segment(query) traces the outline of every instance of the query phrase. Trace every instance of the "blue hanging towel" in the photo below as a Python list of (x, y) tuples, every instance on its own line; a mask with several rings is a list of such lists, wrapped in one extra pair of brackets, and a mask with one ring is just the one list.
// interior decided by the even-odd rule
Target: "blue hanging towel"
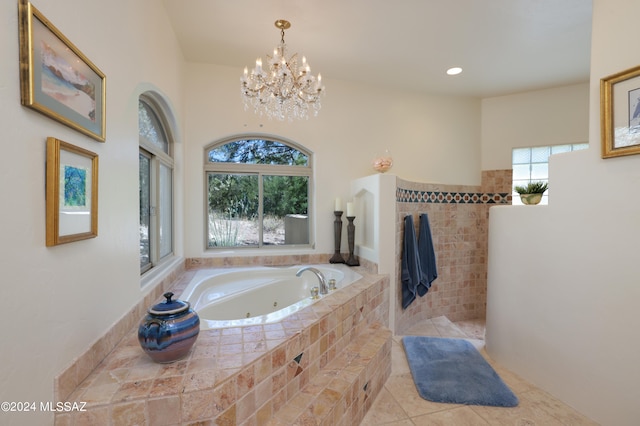
[(438, 276), (437, 271), (435, 254), (429, 222), (427, 213), (425, 213), (420, 215), (420, 224), (419, 233), (418, 252), (419, 264), (421, 272), (419, 283), (417, 285), (417, 292), (420, 297), (427, 293), (432, 283)]
[(404, 310), (415, 300), (416, 296), (417, 286), (422, 275), (418, 255), (418, 247), (413, 219), (411, 215), (404, 217), (404, 223), (405, 227), (404, 232), (403, 251), (402, 255), (401, 268), (402, 294), (402, 306)]

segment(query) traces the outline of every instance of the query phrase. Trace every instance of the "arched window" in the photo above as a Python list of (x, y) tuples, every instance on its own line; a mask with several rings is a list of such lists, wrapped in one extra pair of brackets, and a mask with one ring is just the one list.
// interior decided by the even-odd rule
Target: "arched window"
[(162, 109), (153, 94), (145, 93), (140, 96), (139, 101), (139, 174), (140, 218), (140, 266), (141, 274), (147, 271), (169, 256), (173, 254), (173, 174), (174, 162), (172, 156), (171, 132)]
[(312, 181), (312, 154), (295, 143), (278, 138), (252, 135), (229, 138), (217, 142), (205, 148), (205, 171), (206, 229), (206, 247), (210, 249), (221, 247), (250, 247), (310, 245), (312, 241), (310, 209)]

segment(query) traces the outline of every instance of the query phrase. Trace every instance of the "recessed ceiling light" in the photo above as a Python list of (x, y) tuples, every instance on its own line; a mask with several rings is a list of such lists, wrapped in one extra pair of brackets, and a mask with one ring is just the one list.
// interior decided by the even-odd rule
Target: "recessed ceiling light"
[(449, 75), (456, 75), (461, 73), (462, 72), (462, 68), (458, 67), (454, 67), (449, 69), (445, 72)]

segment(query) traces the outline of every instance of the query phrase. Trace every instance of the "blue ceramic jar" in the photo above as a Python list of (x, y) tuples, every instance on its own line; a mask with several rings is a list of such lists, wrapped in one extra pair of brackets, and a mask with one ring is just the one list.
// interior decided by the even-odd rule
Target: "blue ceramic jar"
[(196, 340), (199, 333), (200, 320), (196, 312), (191, 309), (188, 302), (177, 300), (172, 300), (174, 293), (168, 292), (164, 294), (166, 300), (148, 309), (148, 313), (141, 321), (138, 331), (138, 339), (142, 348), (156, 363), (168, 363), (173, 362), (187, 355)]

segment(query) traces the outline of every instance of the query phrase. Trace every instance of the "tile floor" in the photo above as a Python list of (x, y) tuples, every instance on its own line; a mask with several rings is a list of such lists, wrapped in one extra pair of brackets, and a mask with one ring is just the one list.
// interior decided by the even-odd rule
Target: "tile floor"
[(516, 426), (593, 425), (597, 424), (570, 407), (500, 366), (490, 359), (484, 349), (484, 321), (475, 320), (452, 323), (445, 317), (438, 317), (421, 323), (411, 329), (407, 334), (468, 339), (473, 343), (520, 400), (520, 404), (513, 408), (491, 407), (435, 403), (422, 399), (417, 392), (405, 356), (400, 336), (394, 336), (392, 350), (392, 372), (384, 387), (376, 399), (360, 426), (417, 426), (428, 425), (457, 426), (512, 425)]

